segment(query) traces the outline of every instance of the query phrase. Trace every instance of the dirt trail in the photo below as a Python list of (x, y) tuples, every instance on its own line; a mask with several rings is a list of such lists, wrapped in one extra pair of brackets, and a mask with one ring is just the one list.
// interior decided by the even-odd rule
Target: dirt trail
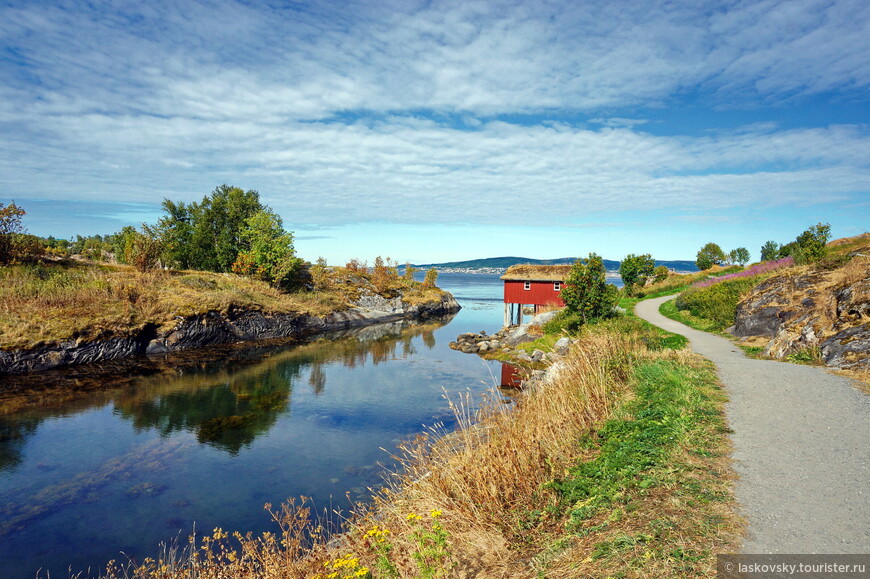
[(692, 350), (714, 361), (729, 399), (726, 410), (734, 447), (735, 468), (740, 478), (736, 486), (736, 495), (749, 526), (742, 551), (746, 553), (870, 553), (870, 398), (853, 387), (848, 379), (831, 374), (821, 368), (746, 358), (741, 349), (726, 339), (693, 329), (658, 314), (659, 305), (672, 297), (665, 297), (638, 302), (636, 314), (657, 326), (688, 337)]

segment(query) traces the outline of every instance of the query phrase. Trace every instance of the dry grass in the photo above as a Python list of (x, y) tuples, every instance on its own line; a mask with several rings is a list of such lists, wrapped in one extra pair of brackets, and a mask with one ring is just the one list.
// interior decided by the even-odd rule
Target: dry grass
[[(282, 530), (278, 535), (228, 537), (219, 529), (184, 549), (165, 550), (160, 559), (140, 566), (112, 567), (106, 577), (216, 578), (221, 577), (324, 577), (340, 563), (338, 578), (370, 572), (372, 577), (565, 577), (602, 576), (629, 568), (628, 576), (678, 576), (684, 571), (712, 570), (713, 553), (732, 551), (739, 528), (731, 508), (730, 473), (721, 414), (721, 396), (707, 409), (711, 419), (685, 436), (672, 460), (657, 475), (664, 483), (648, 490), (628, 489), (616, 508), (600, 514), (602, 526), (578, 530), (567, 525), (569, 512), (550, 482), (566, 476), (573, 466), (597, 455), (596, 445), (579, 444), (632, 397), (634, 367), (663, 358), (680, 367), (694, 367), (699, 363), (689, 355), (647, 351), (643, 344), (651, 335), (637, 330), (639, 322), (629, 320), (587, 331), (547, 382), (523, 394), (514, 408), (492, 400), (481, 404), (469, 399), (453, 401), (460, 429), (447, 434), (438, 426), (403, 446), (403, 469), (369, 507), (348, 518), (345, 533), (327, 538), (321, 527), (307, 523), (310, 513), (289, 503), (274, 515)], [(715, 387), (715, 379), (701, 370), (691, 375), (702, 397)], [(438, 562), (436, 574), (421, 573), (421, 559)], [(590, 557), (610, 544), (626, 544), (606, 557)], [(440, 541), (435, 530), (444, 529)], [(713, 493), (715, 501), (703, 499)]]
[[(135, 333), (150, 323), (158, 327), (172, 327), (181, 318), (212, 311), (226, 313), (234, 308), (275, 313), (295, 313), (321, 316), (347, 308), (363, 288), (379, 292), (367, 273), (352, 274), (344, 268), (333, 268), (321, 289), (314, 292), (284, 293), (261, 281), (242, 276), (196, 271), (156, 271), (141, 273), (130, 267), (71, 262), (66, 264), (0, 267), (0, 348), (7, 350), (32, 347), (72, 339), (90, 339)], [(408, 289), (407, 302), (418, 303), (440, 299), (443, 292), (436, 288), (422, 288), (415, 281), (409, 286), (403, 279), (391, 277), (383, 291), (390, 295)]]
[(564, 282), (573, 266), (571, 265), (542, 265), (521, 264), (511, 266), (506, 270), (505, 274), (500, 277), (504, 280), (555, 281), (560, 281)]

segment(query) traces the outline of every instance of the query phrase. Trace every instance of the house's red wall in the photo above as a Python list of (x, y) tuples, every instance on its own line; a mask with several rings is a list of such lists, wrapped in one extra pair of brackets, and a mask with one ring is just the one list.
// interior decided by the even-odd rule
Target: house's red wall
[(516, 303), (528, 305), (556, 305), (560, 307), (565, 305), (560, 296), (560, 291), (554, 291), (554, 282), (531, 281), (529, 290), (524, 289), (525, 281), (519, 281), (505, 280), (504, 284), (504, 303)]

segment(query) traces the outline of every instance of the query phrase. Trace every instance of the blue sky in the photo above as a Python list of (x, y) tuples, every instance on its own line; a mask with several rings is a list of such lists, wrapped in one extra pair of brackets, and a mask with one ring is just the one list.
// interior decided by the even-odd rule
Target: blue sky
[(379, 255), (420, 263), (508, 255), (547, 258), (596, 252), (610, 260), (641, 252), (663, 259), (690, 259), (709, 240), (728, 250), (745, 245), (756, 260), (765, 240), (789, 241), (815, 222), (830, 222), (835, 238), (870, 230), (870, 5), (865, 0), (823, 1), (482, 1), (259, 2), (135, 1), (2, 2), (0, 21), (0, 203), (15, 201), (28, 212), (24, 223), (32, 234), (61, 236), (114, 232), (126, 225), (157, 221), (162, 198), (194, 202), (224, 183), (260, 191), (261, 199), (281, 214), (301, 256), (336, 263)]

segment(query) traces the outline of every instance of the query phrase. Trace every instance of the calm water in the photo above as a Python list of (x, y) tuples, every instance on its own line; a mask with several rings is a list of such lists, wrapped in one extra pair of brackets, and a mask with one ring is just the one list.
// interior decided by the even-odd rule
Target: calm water
[(0, 578), (32, 578), (40, 567), (55, 577), (66, 577), (66, 570), (98, 569), (110, 559), (123, 561), (156, 555), (158, 543), (197, 530), (275, 531), (262, 506), (302, 495), (313, 497), (318, 506), (347, 506), (346, 493), (353, 499), (366, 499), (366, 487), (381, 483), (382, 464), (390, 464), (388, 452), (401, 440), (436, 422), (453, 422), (444, 393), (490, 391), (501, 369), (476, 357), (449, 350), (447, 344), (461, 332), (499, 329), (502, 320), (501, 283), (497, 276), (441, 274), (438, 285), (453, 292), (464, 308), (453, 320), (423, 324), (389, 324), (300, 345), (216, 350), (209, 357), (201, 354), (135, 375), (112, 379), (89, 393), (64, 391), (63, 403), (55, 390), (7, 402), (0, 419)]

